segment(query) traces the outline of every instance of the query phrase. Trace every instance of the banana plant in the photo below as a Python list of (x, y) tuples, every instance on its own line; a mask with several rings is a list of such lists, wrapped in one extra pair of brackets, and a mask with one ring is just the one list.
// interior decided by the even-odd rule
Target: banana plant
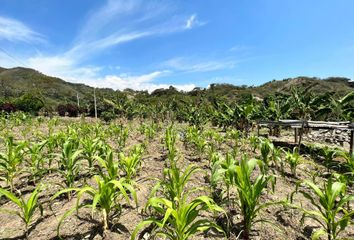
[(4, 153), (0, 153), (0, 173), (4, 173), (4, 177), (0, 176), (0, 178), (6, 181), (7, 185), (11, 186), (10, 187), (11, 192), (13, 192), (14, 188), (14, 178), (21, 172), (19, 168), (20, 168), (20, 166), (23, 161), (25, 152), (26, 142), (21, 142), (15, 143), (13, 136), (8, 136), (5, 140), (5, 146), (6, 148)]
[[(77, 214), (80, 208), (92, 208), (92, 219), (97, 208), (101, 213), (103, 230), (109, 229), (110, 220), (120, 215), (122, 210), (122, 201), (124, 200), (130, 205), (130, 196), (132, 196), (136, 206), (137, 204), (137, 196), (133, 186), (128, 183), (124, 177), (118, 180), (113, 180), (107, 181), (98, 176), (94, 176), (97, 186), (98, 187), (89, 186), (85, 186), (81, 188), (70, 188), (64, 189), (55, 194), (51, 199), (52, 201), (58, 197), (62, 194), (72, 192), (76, 192), (77, 196), (76, 205), (72, 208), (65, 212), (59, 221), (57, 228), (57, 234), (60, 238), (60, 229), (61, 225), (65, 219), (75, 212), (75, 210)], [(80, 201), (84, 194), (88, 195), (92, 201), (89, 202), (85, 201), (81, 202)]]
[[(303, 182), (302, 186), (308, 188), (299, 190), (300, 193), (311, 202), (313, 206), (316, 210), (309, 210), (299, 206), (292, 205), (303, 212), (302, 224), (305, 218), (310, 218), (318, 223), (322, 226), (322, 229), (315, 231), (312, 236), (313, 239), (318, 239), (325, 234), (329, 240), (334, 240), (339, 239), (339, 234), (343, 231), (350, 225), (354, 224), (353, 218), (354, 214), (354, 211), (349, 211), (347, 207), (349, 203), (354, 201), (354, 196), (346, 193), (346, 189), (347, 187), (345, 183), (338, 181), (334, 181), (331, 176), (328, 181), (321, 188), (311, 181), (307, 181)], [(298, 191), (298, 185), (296, 191)], [(311, 193), (308, 192), (309, 189)]]
[(28, 239), (28, 233), (29, 235), (28, 229), (33, 219), (34, 214), (38, 208), (42, 217), (43, 213), (43, 209), (41, 203), (38, 201), (39, 195), (41, 191), (41, 186), (37, 186), (30, 195), (28, 199), (26, 201), (22, 196), (18, 197), (14, 194), (4, 189), (0, 188), (0, 196), (3, 196), (16, 205), (19, 209), (19, 210), (8, 209), (0, 208), (0, 212), (4, 212), (12, 215), (16, 215), (21, 218), (21, 219), (25, 225), (25, 231), (26, 239)]

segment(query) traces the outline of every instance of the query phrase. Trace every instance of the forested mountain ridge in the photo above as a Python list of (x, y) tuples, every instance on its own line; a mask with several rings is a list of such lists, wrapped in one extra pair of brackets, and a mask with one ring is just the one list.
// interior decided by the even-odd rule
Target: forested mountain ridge
[[(259, 86), (235, 86), (231, 84), (211, 84), (208, 89), (197, 88), (190, 92), (179, 92), (171, 86), (169, 89), (158, 89), (149, 94), (145, 91), (134, 91), (130, 89), (122, 91), (116, 91), (109, 89), (97, 88), (97, 96), (112, 96), (113, 93), (119, 93), (123, 92), (127, 95), (139, 95), (158, 97), (167, 97), (175, 95), (187, 95), (192, 96), (201, 91), (207, 96), (220, 96), (232, 99), (237, 99), (243, 96), (251, 94), (259, 98), (263, 98), (269, 95), (280, 94), (287, 94), (292, 87), (308, 88), (312, 91), (319, 94), (323, 94), (327, 92), (331, 92), (335, 95), (342, 96), (354, 90), (353, 85), (348, 78), (338, 77), (334, 77), (323, 79), (311, 77), (299, 77), (280, 80), (274, 80)], [(77, 102), (77, 95), (84, 102), (92, 102), (94, 88), (83, 84), (67, 82), (59, 78), (47, 76), (33, 69), (19, 67), (8, 69), (0, 67), (0, 99), (6, 99), (17, 98), (27, 93), (29, 93), (42, 96), (48, 104), (73, 103)]]

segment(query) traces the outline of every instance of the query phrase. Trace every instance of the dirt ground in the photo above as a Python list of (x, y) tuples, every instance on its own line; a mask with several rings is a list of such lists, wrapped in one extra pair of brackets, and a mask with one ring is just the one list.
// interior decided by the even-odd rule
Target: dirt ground
[[(161, 179), (163, 175), (163, 170), (165, 166), (166, 154), (163, 143), (164, 131), (166, 124), (162, 124), (162, 127), (153, 139), (149, 140), (142, 158), (142, 168), (135, 180), (138, 199), (138, 206), (124, 206), (120, 216), (114, 219), (109, 231), (103, 232), (99, 212), (91, 216), (91, 209), (81, 209), (78, 214), (74, 214), (65, 220), (61, 228), (61, 236), (65, 239), (130, 239), (131, 234), (138, 223), (144, 219), (143, 210), (151, 190), (157, 179)], [(281, 205), (274, 205), (265, 209), (260, 213), (260, 217), (266, 219), (273, 224), (268, 224), (264, 222), (255, 224), (250, 239), (310, 239), (312, 232), (319, 229), (319, 224), (307, 218), (301, 225), (302, 213), (297, 210), (285, 208)], [(29, 229), (29, 238), (34, 240), (57, 239), (56, 229), (60, 218), (64, 213), (75, 205), (76, 200), (75, 196), (69, 201), (63, 197), (50, 202), (51, 197), (61, 189), (59, 185), (63, 180), (58, 173), (54, 172), (45, 176), (41, 182), (45, 184), (45, 189), (41, 192), (40, 199), (44, 207), (43, 217), (37, 212)], [(317, 173), (325, 172), (326, 168), (318, 161), (311, 159), (310, 155), (304, 154), (302, 163), (298, 167), (297, 178), (292, 177), (288, 167), (284, 178), (274, 167), (270, 168), (276, 176), (275, 193), (270, 188), (262, 195), (261, 202), (270, 201), (278, 202), (287, 198), (295, 190), (295, 186), (298, 181), (307, 179), (312, 180)], [(178, 164), (183, 169), (191, 163), (203, 170), (198, 172), (193, 176), (189, 186), (207, 187), (208, 183), (206, 178), (209, 162), (206, 154), (199, 158), (192, 147), (186, 147), (179, 138), (177, 142), (178, 156)], [(25, 239), (25, 227), (19, 217), (0, 212), (0, 239)], [(46, 122), (30, 128), (26, 135), (23, 126), (14, 127), (11, 131), (15, 133), (17, 139), (35, 139), (38, 135), (46, 136), (48, 130)], [(137, 130), (140, 124), (137, 120), (128, 124), (130, 128), (129, 137), (126, 145), (126, 149), (144, 141), (146, 137)], [(15, 181), (16, 188), (26, 197), (34, 188), (34, 184), (28, 181), (28, 173), (22, 173)], [(231, 216), (235, 230), (229, 239), (237, 239), (239, 232), (237, 231), (242, 220), (239, 211), (235, 210)], [(88, 184), (94, 184), (94, 180), (83, 166), (81, 176), (74, 185), (81, 186)], [(309, 209), (313, 208), (312, 204), (300, 194), (295, 194), (294, 203)], [(245, 153), (252, 157), (260, 158), (260, 151), (253, 152), (247, 143), (241, 147), (240, 156)], [(210, 232), (205, 234), (199, 234), (194, 239), (225, 239), (222, 235)], [(347, 239), (354, 239), (354, 227), (350, 226), (340, 236)], [(2, 198), (0, 202), (1, 209), (17, 209), (15, 205)], [(226, 139), (223, 143), (219, 152), (223, 154), (231, 149), (232, 142)], [(60, 121), (59, 126), (56, 127), (56, 132), (72, 124), (73, 120), (64, 119)], [(182, 132), (186, 129), (187, 125), (177, 124), (177, 131)], [(321, 184), (325, 177), (318, 173), (315, 181)], [(117, 144), (111, 139), (107, 139), (110, 145)], [(196, 196), (207, 192), (201, 191), (194, 194)], [(0, 186), (5, 186), (5, 182), (0, 180)], [(348, 190), (353, 195), (353, 187)], [(0, 143), (0, 152), (4, 143)], [(226, 134), (220, 130), (220, 134)], [(146, 234), (144, 238), (148, 239)]]

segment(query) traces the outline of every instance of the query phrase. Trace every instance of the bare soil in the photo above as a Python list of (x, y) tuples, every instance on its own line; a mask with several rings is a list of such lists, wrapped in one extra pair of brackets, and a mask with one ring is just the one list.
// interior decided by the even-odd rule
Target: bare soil
[[(163, 145), (164, 129), (167, 125), (162, 123), (162, 128), (153, 139), (149, 140), (142, 159), (142, 168), (135, 180), (138, 198), (138, 206), (124, 207), (121, 215), (113, 220), (110, 230), (102, 232), (101, 217), (98, 211), (92, 217), (90, 209), (81, 209), (78, 214), (74, 214), (65, 220), (60, 231), (63, 239), (128, 239), (138, 223), (144, 219), (143, 210), (151, 190), (157, 179), (161, 179), (163, 175), (163, 170), (165, 166), (166, 152)], [(319, 229), (319, 224), (307, 218), (302, 225), (301, 221), (302, 213), (297, 210), (286, 208), (279, 204), (268, 207), (261, 212), (259, 218), (266, 219), (273, 224), (262, 222), (255, 224), (250, 239), (310, 239), (313, 232)], [(41, 193), (40, 200), (43, 204), (44, 208), (43, 216), (36, 212), (34, 220), (30, 226), (28, 239), (44, 240), (49, 239), (58, 239), (56, 230), (59, 220), (64, 213), (75, 205), (76, 199), (75, 195), (69, 202), (66, 198), (59, 198), (50, 202), (51, 197), (61, 189), (59, 185), (63, 180), (58, 173), (54, 172), (46, 175), (41, 181), (46, 187)], [(270, 188), (263, 194), (261, 202), (271, 201), (276, 202), (287, 199), (294, 190), (297, 182), (305, 179), (312, 180), (316, 175), (316, 182), (321, 184), (324, 179), (319, 172), (325, 172), (326, 168), (320, 162), (312, 160), (310, 156), (305, 154), (297, 172), (297, 179), (290, 175), (290, 169), (286, 168), (286, 173), (284, 177), (274, 167), (270, 167), (276, 176), (275, 193)], [(191, 163), (203, 170), (198, 172), (192, 177), (189, 187), (208, 187), (207, 176), (209, 172), (207, 153), (200, 157), (192, 147), (186, 147), (179, 138), (177, 145), (178, 153), (178, 163), (182, 170)], [(19, 217), (0, 212), (0, 239), (14, 240), (19, 239), (25, 239), (25, 227)], [(30, 126), (26, 131), (24, 126), (15, 127), (11, 130), (15, 135), (17, 139), (25, 139), (36, 140), (40, 136), (46, 136), (49, 130), (45, 122), (40, 124)], [(123, 122), (131, 128), (126, 146), (126, 150), (145, 140), (145, 136), (140, 134), (137, 130), (139, 123), (135, 122)], [(26, 198), (35, 186), (28, 181), (28, 173), (23, 173), (16, 178), (15, 186)], [(233, 232), (229, 239), (242, 239), (242, 235), (239, 231), (242, 218), (239, 211), (236, 207), (229, 216), (233, 223)], [(302, 206), (307, 209), (313, 209), (313, 205), (300, 194), (295, 194), (294, 203)], [(93, 176), (89, 176), (83, 167), (82, 176), (74, 185), (94, 184)], [(225, 239), (222, 235), (211, 232), (198, 235), (193, 239)], [(253, 153), (248, 143), (241, 147), (240, 155), (247, 154), (252, 157), (260, 158), (260, 152)], [(59, 131), (80, 120), (70, 120), (66, 119), (60, 121), (59, 126), (55, 127), (55, 131)], [(18, 209), (15, 205), (0, 197), (0, 209)], [(354, 239), (354, 227), (350, 226), (340, 236), (347, 239)], [(233, 146), (232, 140), (226, 140), (219, 151), (224, 154)], [(187, 126), (180, 123), (177, 127), (178, 131), (183, 131)], [(207, 189), (196, 193), (192, 197), (207, 193)], [(111, 139), (107, 139), (111, 146), (117, 144)], [(225, 225), (225, 218), (220, 217), (219, 222)], [(5, 182), (0, 180), (0, 186), (5, 187)], [(3, 150), (3, 143), (0, 143), (0, 151)], [(353, 188), (349, 188), (349, 192), (353, 193)], [(205, 216), (212, 217), (207, 214)]]

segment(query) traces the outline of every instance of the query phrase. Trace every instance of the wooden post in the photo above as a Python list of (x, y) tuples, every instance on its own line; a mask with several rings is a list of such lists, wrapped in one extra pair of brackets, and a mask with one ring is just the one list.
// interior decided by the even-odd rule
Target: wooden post
[(257, 123), (257, 135), (259, 138), (260, 132), (260, 127)]
[(350, 147), (349, 152), (351, 155), (354, 151), (354, 130), (351, 130), (350, 133)]
[(298, 128), (294, 128), (295, 139), (295, 143), (298, 143)]
[(97, 110), (96, 95), (96, 89), (94, 86), (94, 103), (95, 117), (97, 120)]

